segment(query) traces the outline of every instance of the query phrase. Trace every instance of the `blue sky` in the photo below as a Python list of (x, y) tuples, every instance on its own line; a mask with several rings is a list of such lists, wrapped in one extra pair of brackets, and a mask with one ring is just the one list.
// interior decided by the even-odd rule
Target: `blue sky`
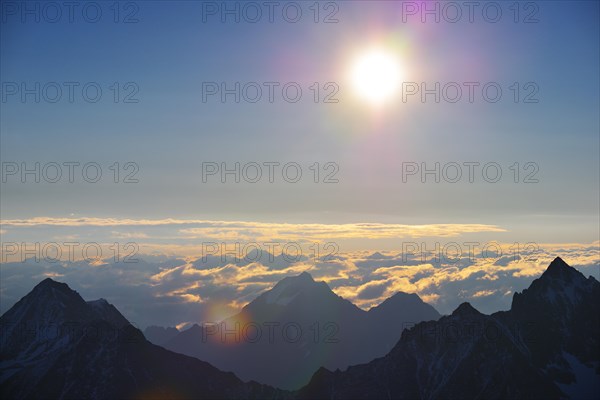
[[(510, 2), (499, 2), (503, 14), (498, 23), (487, 22), (478, 8), (470, 24), (465, 13), (458, 23), (427, 21), (401, 13), (408, 2), (320, 2), (319, 24), (313, 21), (313, 2), (295, 2), (304, 14), (298, 23), (288, 23), (278, 10), (274, 21), (240, 22), (203, 14), (208, 4), (223, 7), (222, 3), (187, 1), (120, 2), (119, 23), (115, 23), (111, 2), (97, 2), (103, 14), (97, 23), (90, 23), (76, 10), (71, 24), (65, 14), (57, 24), (27, 16), (25, 22), (3, 7), (0, 44), (2, 85), (0, 154), (4, 167), (67, 162), (98, 163), (104, 175), (97, 183), (89, 183), (76, 174), (74, 182), (21, 182), (19, 174), (7, 176), (1, 187), (2, 242), (41, 241), (72, 239), (108, 242), (130, 238), (157, 252), (214, 239), (214, 232), (190, 234), (190, 226), (143, 223), (139, 220), (243, 221), (249, 223), (294, 224), (299, 242), (310, 229), (300, 224), (335, 224), (333, 230), (353, 228), (356, 223), (427, 225), (432, 233), (436, 224), (453, 224), (453, 235), (463, 240), (578, 244), (586, 248), (599, 240), (600, 31), (598, 1), (537, 1), (538, 10), (519, 2), (518, 24)], [(404, 81), (433, 87), (434, 83), (495, 82), (504, 92), (497, 103), (486, 102), (477, 89), (474, 102), (435, 102), (430, 95), (423, 103), (417, 94), (404, 102), (399, 94), (383, 109), (375, 109), (354, 93), (347, 77), (354, 59), (371, 46), (379, 46), (401, 60)], [(215, 176), (202, 183), (202, 163), (261, 163), (272, 162), (299, 164), (304, 175), (298, 183), (289, 183), (278, 174), (273, 182), (222, 182)], [(220, 101), (216, 95), (203, 102), (204, 82), (246, 83), (295, 82), (304, 90), (300, 102), (288, 103), (277, 90), (274, 102)], [(392, 227), (399, 237), (376, 233), (332, 236), (351, 251), (384, 249), (392, 251), (400, 242), (414, 240), (414, 229)], [(455, 163), (463, 166), (466, 161), (479, 163), (473, 183), (464, 177), (456, 183), (411, 175), (403, 182), (403, 167)], [(74, 102), (68, 101), (66, 90), (58, 102), (20, 100), (20, 94), (6, 94), (14, 83), (32, 88), (38, 81), (42, 87), (50, 82), (76, 82)], [(331, 81), (338, 87), (337, 103), (314, 103), (310, 86), (318, 81), (321, 99), (329, 91), (322, 86)], [(110, 165), (119, 162), (120, 180), (134, 169), (124, 169), (127, 162), (135, 162), (137, 183), (114, 183)], [(102, 98), (94, 104), (84, 100), (80, 88), (92, 81), (102, 88)], [(496, 184), (485, 181), (479, 168), (489, 162), (501, 167), (502, 176)], [(103, 221), (76, 225), (50, 219), (95, 218)], [(324, 16), (334, 10), (338, 23), (322, 23)], [(322, 183), (324, 175), (335, 170), (336, 183)], [(537, 103), (524, 103), (525, 96), (535, 88)], [(125, 15), (135, 11), (136, 23), (121, 23)], [(313, 163), (319, 163), (319, 183), (313, 183)], [(122, 102), (127, 94), (136, 89), (134, 104)], [(113, 102), (114, 82), (119, 85), (119, 102)], [(431, 242), (447, 239), (433, 233), (426, 239)], [(106, 219), (139, 221), (111, 225)], [(513, 102), (515, 81), (519, 88), (519, 102)], [(532, 11), (537, 23), (522, 23)], [(238, 232), (227, 240), (253, 237)], [(529, 171), (537, 183), (523, 182)], [(474, 232), (468, 229), (472, 224), (482, 225)], [(514, 163), (520, 173), (515, 184)]]

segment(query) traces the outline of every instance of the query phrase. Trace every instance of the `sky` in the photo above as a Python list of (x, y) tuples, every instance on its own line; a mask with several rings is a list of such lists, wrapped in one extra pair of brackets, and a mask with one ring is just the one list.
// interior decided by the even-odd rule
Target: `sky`
[[(141, 324), (175, 325), (210, 318), (215, 307), (231, 313), (282, 278), (305, 270), (329, 283), (335, 292), (367, 309), (398, 290), (417, 293), (447, 314), (466, 298), (486, 312), (509, 308), (511, 293), (524, 288), (558, 254), (587, 274), (599, 276), (600, 205), (600, 37), (598, 1), (480, 2), (472, 11), (465, 2), (340, 1), (336, 2), (203, 2), (197, 1), (79, 2), (70, 10), (64, 3), (3, 2), (1, 6), (0, 95), (1, 218), (0, 311), (4, 312), (46, 275), (65, 281), (86, 296), (107, 298)], [(380, 69), (356, 78), (356, 65), (375, 49), (394, 62), (397, 82)], [(233, 248), (242, 259), (253, 245), (274, 256), (295, 254), (276, 266), (265, 256), (246, 264), (219, 257)], [(358, 84), (373, 85), (374, 80), (392, 94), (380, 104), (356, 88)], [(431, 260), (427, 249), (456, 250), (461, 261)], [(207, 254), (219, 260), (200, 267), (195, 261)], [(498, 243), (504, 251), (492, 258), (486, 248)], [(476, 247), (479, 257), (470, 257), (469, 246)], [(145, 311), (150, 298), (157, 311)]]

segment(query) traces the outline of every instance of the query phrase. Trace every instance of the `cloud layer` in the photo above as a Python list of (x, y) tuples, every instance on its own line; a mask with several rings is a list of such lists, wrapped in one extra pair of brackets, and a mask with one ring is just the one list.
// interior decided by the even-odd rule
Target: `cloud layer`
[(585, 244), (544, 245), (532, 250), (514, 254), (513, 244), (498, 244), (500, 251), (484, 253), (480, 251), (449, 258), (432, 250), (424, 252), (340, 252), (336, 254), (317, 257), (302, 257), (297, 260), (287, 259), (280, 253), (248, 253), (252, 257), (237, 258), (229, 254), (216, 254), (198, 258), (142, 255), (135, 263), (115, 262), (111, 259), (51, 262), (29, 258), (24, 262), (7, 262), (0, 265), (1, 281), (2, 313), (8, 309), (36, 283), (48, 276), (67, 283), (88, 300), (103, 297), (118, 307), (126, 317), (141, 327), (154, 324), (169, 326), (185, 326), (190, 323), (217, 320), (237, 311), (244, 305), (285, 277), (307, 271), (317, 280), (325, 280), (337, 294), (366, 309), (378, 304), (398, 291), (416, 293), (443, 313), (449, 313), (462, 301), (469, 301), (477, 308), (486, 313), (509, 308), (513, 293), (524, 289), (543, 271), (555, 256), (560, 256), (585, 274), (600, 278), (599, 243)]

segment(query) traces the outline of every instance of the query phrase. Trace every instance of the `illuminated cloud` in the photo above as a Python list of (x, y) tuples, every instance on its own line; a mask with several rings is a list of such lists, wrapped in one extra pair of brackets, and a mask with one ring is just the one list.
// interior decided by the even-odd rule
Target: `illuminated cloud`
[[(24, 262), (8, 262), (0, 265), (2, 306), (3, 312), (30, 290), (32, 285), (49, 276), (69, 284), (87, 299), (103, 297), (115, 305), (130, 319), (139, 325), (187, 326), (191, 323), (219, 320), (238, 311), (246, 304), (287, 276), (295, 276), (307, 270), (315, 279), (327, 282), (334, 292), (364, 309), (375, 306), (399, 291), (416, 294), (444, 314), (451, 313), (461, 302), (468, 301), (484, 313), (510, 308), (513, 293), (524, 289), (545, 270), (554, 257), (559, 256), (585, 274), (600, 278), (599, 248), (598, 243), (586, 244), (555, 244), (541, 245), (536, 251), (507, 259), (505, 254), (448, 262), (420, 262), (420, 255), (405, 257), (396, 251), (365, 252), (341, 252), (331, 259), (311, 259), (278, 265), (265, 262), (244, 262), (236, 263), (216, 257), (211, 258), (209, 263), (203, 264), (194, 258), (170, 257), (165, 255), (141, 256), (139, 262), (130, 264), (108, 260), (94, 260), (51, 263), (29, 259)], [(513, 244), (502, 244), (503, 249), (507, 249)]]
[(37, 217), (28, 219), (15, 219), (2, 221), (4, 225), (20, 227), (55, 226), (80, 227), (150, 226), (191, 226), (179, 230), (183, 237), (192, 238), (211, 238), (220, 240), (259, 239), (271, 239), (276, 238), (294, 240), (301, 237), (305, 240), (322, 240), (342, 238), (375, 239), (379, 238), (426, 237), (452, 237), (466, 233), (495, 232), (505, 232), (505, 230), (495, 225), (475, 224), (439, 224), (417, 225), (370, 223), (327, 224), (298, 224), (237, 221), (221, 221), (170, 219), (151, 220), (145, 219), (136, 220), (132, 219), (100, 218), (64, 218)]
[(492, 295), (496, 293), (496, 290), (480, 290), (482, 291), (478, 291), (472, 294), (472, 297), (476, 298), (479, 297), (484, 297)]
[(149, 238), (149, 235), (143, 232), (127, 232), (111, 231), (111, 234), (113, 238), (118, 239), (145, 239)]

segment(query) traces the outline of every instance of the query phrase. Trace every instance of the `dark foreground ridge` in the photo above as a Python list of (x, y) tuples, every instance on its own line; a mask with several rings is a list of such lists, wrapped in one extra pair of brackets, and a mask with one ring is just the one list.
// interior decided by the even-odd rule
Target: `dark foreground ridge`
[(85, 302), (78, 293), (72, 290), (65, 284), (46, 278), (0, 318), (2, 333), (0, 345), (0, 398), (5, 399), (65, 398), (70, 399), (176, 398), (185, 399), (285, 398), (286, 393), (256, 382), (244, 383), (233, 374), (220, 371), (206, 362), (166, 350), (147, 341), (141, 332), (130, 324), (114, 307), (104, 300)]
[(310, 383), (299, 391), (299, 399), (347, 399), (351, 398), (370, 399), (392, 398), (399, 399), (447, 399), (454, 398), (513, 399), (517, 398), (556, 399), (562, 398), (585, 399), (599, 398), (600, 390), (600, 285), (592, 276), (588, 278), (557, 257), (543, 274), (521, 293), (515, 293), (510, 311), (496, 313), (490, 316), (480, 313), (468, 303), (461, 304), (451, 315), (435, 321), (424, 322), (403, 333), (401, 339), (388, 355), (365, 364), (354, 366), (343, 372), (320, 369), (313, 377)]

